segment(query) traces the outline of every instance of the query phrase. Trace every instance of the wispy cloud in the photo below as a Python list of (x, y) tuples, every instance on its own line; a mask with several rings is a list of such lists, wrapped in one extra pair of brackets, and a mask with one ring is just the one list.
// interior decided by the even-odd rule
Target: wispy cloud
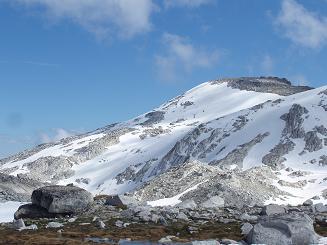
[(183, 73), (191, 73), (194, 69), (201, 68), (209, 68), (215, 65), (219, 58), (219, 53), (217, 50), (213, 50), (209, 51), (203, 48), (194, 46), (189, 40), (183, 37), (176, 35), (165, 33), (162, 38), (162, 42), (164, 47), (164, 54), (157, 55), (155, 58), (157, 68), (161, 80), (168, 81), (176, 81), (179, 77), (179, 75), (183, 75)]
[(275, 24), (279, 29), (283, 36), (289, 39), (296, 44), (299, 45), (310, 48), (319, 48), (327, 44), (327, 20), (326, 16), (322, 16), (314, 12), (308, 10), (303, 6), (294, 0), (283, 0), (281, 9), (275, 21)]
[(272, 57), (268, 54), (267, 54), (263, 56), (261, 64), (262, 71), (267, 75), (271, 75), (273, 73), (274, 67), (274, 62)]
[(213, 3), (213, 0), (164, 0), (164, 3), (165, 7), (191, 7), (189, 8), (199, 7), (199, 6)]
[(39, 142), (42, 143), (46, 143), (55, 142), (61, 140), (61, 139), (69, 137), (73, 135), (75, 135), (79, 132), (66, 130), (62, 128), (55, 128), (57, 129), (53, 129), (52, 132), (48, 133), (44, 132), (39, 133)]
[(152, 13), (156, 8), (151, 0), (71, 0), (11, 0), (10, 3), (14, 3), (38, 11), (46, 16), (50, 20), (54, 21), (69, 20), (81, 26), (90, 32), (94, 33), (99, 38), (107, 38), (108, 36), (117, 35), (121, 38), (129, 38), (135, 35), (149, 31), (152, 25), (150, 21), (150, 17)]
[(22, 64), (31, 65), (40, 66), (55, 67), (60, 66), (60, 64), (54, 63), (43, 62), (37, 61), (14, 61), (4, 60), (0, 60), (0, 63), (5, 64)]
[(60, 66), (59, 64), (53, 63), (42, 62), (30, 61), (22, 61), (22, 63), (30, 65), (43, 66), (49, 66), (51, 67), (56, 66)]

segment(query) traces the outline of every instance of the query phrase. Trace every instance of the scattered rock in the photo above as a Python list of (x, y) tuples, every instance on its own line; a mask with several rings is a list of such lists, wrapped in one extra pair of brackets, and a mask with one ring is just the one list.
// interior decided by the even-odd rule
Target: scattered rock
[(177, 214), (179, 215), (176, 216), (176, 219), (181, 220), (188, 221), (189, 220), (187, 216), (186, 217), (185, 213), (181, 212)]
[(75, 222), (77, 219), (78, 218), (74, 217), (67, 220), (69, 221), (67, 222), (71, 223)]
[(221, 242), (223, 244), (239, 244), (237, 241), (229, 239), (222, 239)]
[(20, 230), (25, 229), (26, 227), (24, 222), (23, 219), (20, 218), (20, 219), (13, 221), (13, 225), (15, 229)]
[(99, 227), (101, 229), (105, 229), (106, 225), (105, 224), (102, 220), (98, 220), (97, 223), (97, 227)]
[(58, 222), (49, 222), (46, 226), (46, 228), (59, 228), (64, 226), (64, 225)]
[(177, 238), (174, 236), (167, 236), (162, 238), (157, 242), (159, 243), (163, 243), (163, 244), (167, 243), (171, 243), (173, 238)]

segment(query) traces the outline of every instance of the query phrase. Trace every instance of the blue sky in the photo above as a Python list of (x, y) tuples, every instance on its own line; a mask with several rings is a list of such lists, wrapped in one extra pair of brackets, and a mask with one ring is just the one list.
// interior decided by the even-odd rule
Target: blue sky
[(115, 122), (125, 120), (152, 109), (169, 99), (205, 81), (221, 77), (272, 75), (286, 77), (298, 84), (304, 84), (316, 87), (326, 85), (327, 39), (327, 0), (321, 0), (182, 0), (30, 0), (0, 0), (0, 112), (0, 158), (40, 143), (53, 141), (69, 135), (87, 131)]

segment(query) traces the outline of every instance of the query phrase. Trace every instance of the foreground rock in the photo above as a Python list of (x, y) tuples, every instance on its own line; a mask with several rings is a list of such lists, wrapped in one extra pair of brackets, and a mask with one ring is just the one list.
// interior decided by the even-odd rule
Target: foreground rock
[(57, 217), (56, 214), (50, 213), (49, 214), (48, 210), (42, 207), (38, 206), (34, 204), (26, 204), (21, 206), (20, 205), (19, 209), (15, 212), (14, 217), (16, 220), (20, 219), (31, 218), (29, 219), (48, 218), (52, 218)]
[(72, 186), (45, 186), (33, 191), (31, 199), (32, 199), (32, 203), (38, 206), (45, 208), (49, 213), (60, 214), (72, 214), (80, 212), (89, 206), (93, 201), (92, 194), (85, 190), (78, 187)]
[(304, 214), (279, 214), (274, 216), (268, 217), (264, 217), (260, 220), (258, 224), (254, 225), (247, 237), (247, 242), (250, 244), (259, 244), (282, 245), (289, 245), (294, 244), (301, 245), (314, 244), (318, 243), (319, 237), (315, 232), (312, 219), (308, 215)]

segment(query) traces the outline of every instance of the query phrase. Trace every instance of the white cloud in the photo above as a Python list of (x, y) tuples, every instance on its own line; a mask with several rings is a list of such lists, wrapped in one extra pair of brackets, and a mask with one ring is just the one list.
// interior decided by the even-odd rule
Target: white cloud
[(273, 59), (270, 55), (266, 54), (263, 58), (261, 65), (262, 69), (265, 74), (267, 74), (271, 75), (273, 72), (274, 67), (274, 63)]
[(162, 38), (162, 41), (164, 46), (165, 54), (159, 55), (156, 56), (156, 65), (158, 69), (159, 75), (162, 80), (169, 81), (173, 81), (178, 79), (178, 75), (182, 75), (184, 73), (191, 73), (194, 69), (199, 68), (209, 68), (216, 64), (218, 60), (219, 56), (218, 51), (214, 50), (212, 51), (208, 51), (200, 47), (196, 47), (189, 42), (190, 41), (180, 36), (167, 33), (165, 33)]
[(295, 85), (304, 86), (309, 86), (310, 84), (309, 80), (303, 75), (301, 74), (296, 74), (298, 75), (294, 75), (289, 78), (293, 81), (294, 86)]
[(194, 7), (198, 7), (202, 5), (208, 4), (213, 2), (213, 0), (165, 0), (164, 3), (165, 7), (189, 7), (193, 8)]
[(284, 36), (291, 40), (293, 42), (299, 45), (310, 48), (318, 48), (326, 44), (327, 44), (327, 17), (318, 15), (318, 14), (308, 10), (294, 0), (283, 0), (281, 10), (275, 22), (275, 23), (280, 29)]
[(18, 4), (41, 11), (41, 13), (45, 12), (46, 17), (54, 21), (59, 21), (67, 19), (72, 21), (93, 33), (99, 38), (104, 38), (116, 34), (121, 38), (129, 38), (135, 35), (149, 31), (151, 28), (150, 16), (155, 9), (155, 7), (151, 0), (71, 0), (13, 0), (9, 2)]
[(60, 128), (56, 128), (58, 129), (53, 129), (51, 133), (47, 133), (41, 132), (39, 136), (39, 141), (42, 143), (46, 143), (55, 142), (61, 140), (61, 139), (69, 137), (76, 134), (78, 132), (68, 131), (67, 130)]

